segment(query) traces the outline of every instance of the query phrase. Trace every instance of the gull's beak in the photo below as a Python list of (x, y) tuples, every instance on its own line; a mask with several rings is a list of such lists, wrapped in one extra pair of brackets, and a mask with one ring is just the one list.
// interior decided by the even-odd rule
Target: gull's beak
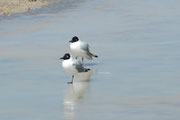
[(71, 42), (72, 42), (72, 40), (68, 41)]
[(60, 60), (65, 58), (63, 57), (59, 58)]

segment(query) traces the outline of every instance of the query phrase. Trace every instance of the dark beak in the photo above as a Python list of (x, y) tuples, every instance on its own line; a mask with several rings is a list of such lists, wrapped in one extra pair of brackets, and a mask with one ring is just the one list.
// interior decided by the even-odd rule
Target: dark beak
[(63, 57), (59, 58), (60, 60), (65, 58)]
[(71, 42), (72, 42), (72, 40), (68, 41)]

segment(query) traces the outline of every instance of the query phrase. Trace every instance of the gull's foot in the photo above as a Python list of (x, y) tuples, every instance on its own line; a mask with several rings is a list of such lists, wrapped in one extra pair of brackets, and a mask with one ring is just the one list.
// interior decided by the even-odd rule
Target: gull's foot
[(68, 84), (72, 84), (74, 82), (70, 81), (72, 82), (67, 82)]

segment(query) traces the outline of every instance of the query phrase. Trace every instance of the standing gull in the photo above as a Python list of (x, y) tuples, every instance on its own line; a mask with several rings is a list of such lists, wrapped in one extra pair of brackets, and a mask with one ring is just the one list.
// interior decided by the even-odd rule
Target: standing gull
[(68, 41), (70, 42), (70, 48), (72, 52), (76, 57), (77, 58), (78, 57), (82, 57), (82, 62), (83, 60), (84, 57), (90, 60), (92, 60), (92, 57), (98, 57), (98, 56), (91, 53), (89, 49), (89, 45), (87, 43), (83, 42), (76, 36), (75, 36), (71, 39), (73, 40)]
[(74, 57), (71, 57), (69, 53), (67, 53), (62, 57), (59, 59), (63, 59), (62, 66), (66, 72), (69, 72), (67, 73), (72, 74), (72, 81), (70, 82), (68, 82), (68, 84), (72, 84), (73, 82), (74, 75), (75, 75), (81, 72), (89, 72), (87, 71), (91, 69), (88, 69), (84, 68), (82, 64), (79, 60), (75, 59), (72, 58)]

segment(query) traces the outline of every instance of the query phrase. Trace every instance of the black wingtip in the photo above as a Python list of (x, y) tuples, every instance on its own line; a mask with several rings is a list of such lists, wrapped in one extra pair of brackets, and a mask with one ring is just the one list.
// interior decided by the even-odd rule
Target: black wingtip
[(92, 69), (90, 69), (89, 68), (84, 71), (87, 72), (90, 70)]
[(96, 56), (95, 54), (94, 57), (98, 58), (97, 54)]

